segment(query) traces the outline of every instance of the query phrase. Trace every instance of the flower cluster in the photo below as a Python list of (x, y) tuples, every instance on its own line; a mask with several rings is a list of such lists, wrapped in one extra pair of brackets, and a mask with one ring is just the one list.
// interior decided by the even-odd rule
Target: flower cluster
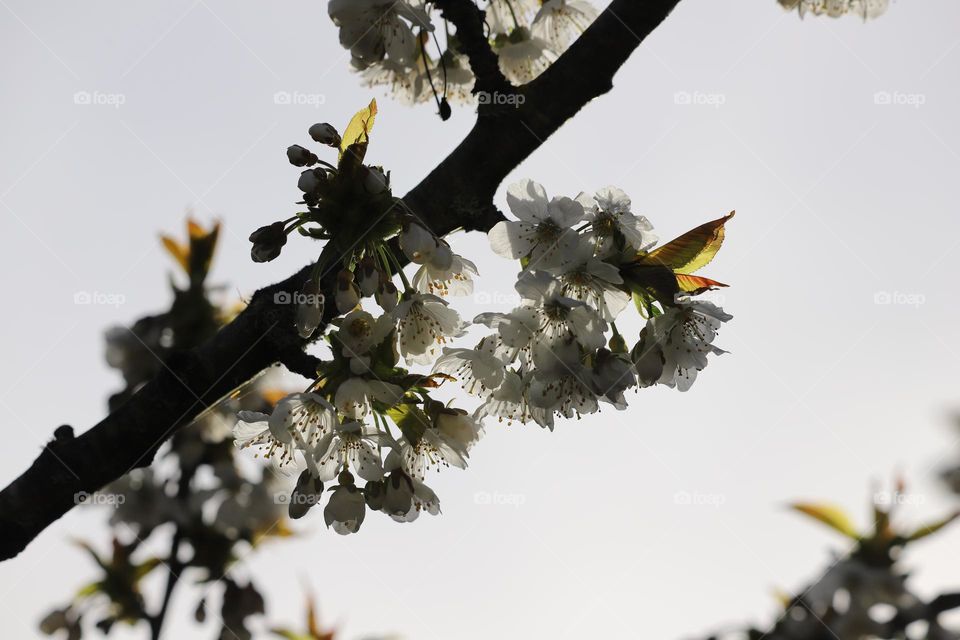
[[(470, 100), (474, 78), (456, 36), (445, 21), (431, 14), (429, 3), (412, 0), (331, 0), (328, 7), (329, 16), (339, 28), (340, 42), (351, 54), (352, 66), (361, 73), (366, 86), (387, 86), (402, 102), (413, 104), (436, 98), (443, 116), (447, 100), (462, 102)], [(584, 0), (488, 0), (483, 3), (490, 42), (499, 59), (501, 69), (508, 80), (519, 85), (528, 82), (544, 71), (597, 16), (596, 7)], [(446, 31), (438, 39), (435, 25), (442, 25)]]
[(860, 16), (865, 20), (878, 17), (887, 11), (889, 4), (889, 0), (777, 0), (787, 10), (797, 10), (802, 18), (808, 13), (815, 15), (827, 15), (831, 17), (840, 17), (846, 15), (853, 15)]
[[(503, 257), (520, 260), (521, 268), (515, 287), (523, 302), (509, 313), (483, 313), (474, 321), (495, 330), (472, 349), (447, 349), (433, 370), (458, 378), (466, 391), (484, 401), (474, 415), (508, 421), (531, 422), (553, 429), (555, 417), (571, 418), (597, 412), (603, 402), (621, 410), (626, 408), (625, 391), (660, 383), (686, 391), (707, 364), (707, 356), (724, 352), (712, 344), (720, 325), (731, 317), (712, 303), (692, 297), (720, 283), (673, 272), (689, 270), (691, 256), (715, 252), (721, 240), (722, 219), (658, 249), (650, 221), (633, 213), (628, 195), (612, 186), (591, 195), (549, 198), (542, 186), (528, 180), (509, 186), (506, 200), (517, 219), (499, 222), (489, 233), (492, 250)], [(631, 350), (615, 322), (632, 300), (649, 320)]]
[[(437, 495), (426, 485), (431, 469), (466, 466), (469, 454), (480, 437), (484, 418), (535, 423), (552, 429), (557, 416), (568, 418), (596, 412), (603, 401), (624, 410), (628, 389), (662, 384), (688, 390), (710, 355), (723, 352), (712, 344), (719, 328), (731, 316), (695, 295), (721, 284), (691, 273), (711, 260), (722, 242), (725, 218), (704, 225), (659, 248), (648, 219), (633, 213), (628, 195), (612, 186), (590, 196), (548, 198), (542, 186), (528, 180), (508, 187), (507, 201), (517, 220), (499, 222), (489, 233), (493, 251), (521, 263), (516, 286), (523, 303), (508, 313), (482, 312), (472, 323), (493, 330), (470, 350), (453, 344), (468, 328), (448, 299), (473, 292), (476, 264), (456, 253), (390, 193), (388, 173), (362, 164), (377, 107), (374, 103), (356, 115), (342, 136), (327, 123), (310, 127), (313, 139), (340, 148), (338, 165), (326, 164), (305, 147), (293, 146), (287, 152), (292, 164), (308, 167), (298, 181), (308, 210), (259, 230), (252, 235), (254, 260), (275, 258), (292, 230), (327, 242), (297, 300), (296, 326), (302, 338), (324, 340), (333, 358), (322, 362), (306, 390), (283, 397), (271, 413), (241, 412), (233, 437), (240, 448), (252, 447), (277, 464), (303, 468), (290, 500), (290, 517), (301, 517), (329, 491), (323, 515), (328, 525), (341, 534), (357, 532), (368, 510), (380, 511), (403, 523), (440, 510)], [(430, 392), (449, 380), (483, 401), (472, 413), (436, 400)], [(615, 321), (632, 301), (647, 322), (631, 350)], [(411, 278), (403, 271), (405, 262), (416, 266)], [(323, 293), (332, 289), (335, 300), (328, 305)]]

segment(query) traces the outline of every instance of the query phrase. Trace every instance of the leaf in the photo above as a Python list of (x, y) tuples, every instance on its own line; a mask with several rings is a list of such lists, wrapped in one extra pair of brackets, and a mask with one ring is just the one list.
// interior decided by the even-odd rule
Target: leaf
[(339, 151), (339, 157), (342, 157), (345, 152), (351, 145), (358, 144), (366, 145), (369, 140), (369, 134), (373, 127), (377, 110), (377, 104), (375, 99), (372, 99), (369, 105), (355, 114), (350, 121), (342, 136)]
[(905, 537), (906, 542), (912, 542), (924, 538), (937, 532), (957, 519), (960, 515), (960, 511), (952, 513), (948, 516), (937, 521), (932, 522), (918, 528), (913, 532)]
[(710, 262), (719, 250), (723, 242), (725, 233), (724, 226), (727, 221), (734, 216), (736, 212), (732, 212), (721, 218), (701, 225), (687, 232), (675, 239), (653, 250), (649, 253), (639, 257), (640, 261), (664, 265), (677, 273), (686, 274), (692, 273)]
[(401, 403), (387, 410), (387, 414), (397, 425), (408, 442), (415, 446), (418, 443), (429, 424), (429, 417), (416, 405)]
[(189, 248), (185, 245), (179, 243), (170, 236), (165, 235), (161, 235), (161, 242), (166, 250), (177, 262), (184, 270), (185, 272), (189, 272)]
[(838, 532), (854, 540), (859, 540), (861, 536), (858, 534), (854, 525), (847, 514), (841, 508), (831, 505), (825, 504), (803, 503), (792, 503), (790, 508), (806, 515), (824, 524)]
[(311, 636), (295, 632), (290, 630), (278, 628), (273, 628), (269, 631), (275, 635), (286, 640), (312, 640)]
[(726, 287), (729, 285), (704, 277), (678, 273), (676, 276), (678, 286), (682, 291), (694, 294), (698, 294), (709, 290), (721, 287)]

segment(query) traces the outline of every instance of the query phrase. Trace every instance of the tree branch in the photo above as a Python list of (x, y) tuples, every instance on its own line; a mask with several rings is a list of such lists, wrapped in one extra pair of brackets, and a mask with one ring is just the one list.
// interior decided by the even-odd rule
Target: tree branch
[[(165, 362), (164, 371), (94, 427), (76, 438), (70, 429), (62, 427), (29, 468), (0, 493), (0, 560), (14, 557), (46, 527), (75, 506), (78, 492), (93, 492), (135, 468), (148, 466), (160, 445), (177, 429), (187, 424), (202, 411), (270, 365), (307, 345), (294, 330), (294, 305), (276, 303), (278, 293), (287, 293), (290, 300), (302, 287), (310, 272), (309, 265), (285, 280), (257, 291), (246, 310), (207, 342), (193, 350), (176, 353)], [(645, 37), (663, 21), (679, 0), (614, 0), (589, 29), (539, 79), (518, 89), (526, 100), (519, 108), (487, 117), (481, 112), (475, 125), (459, 146), (404, 198), (405, 205), (439, 235), (458, 229), (487, 231), (502, 218), (492, 202), (496, 190), (504, 178), (586, 103), (611, 89), (613, 76)], [(462, 0), (437, 0), (467, 42), (475, 37), (482, 21)], [(477, 42), (468, 45), (471, 64), (479, 65), (478, 79), (496, 83), (490, 59)], [(333, 291), (333, 274), (324, 278), (324, 291)], [(323, 324), (332, 319), (335, 305), (328, 305)], [(302, 369), (303, 359), (293, 366)]]
[(493, 93), (497, 92), (512, 93), (516, 90), (506, 78), (500, 69), (498, 56), (493, 52), (485, 31), (485, 12), (478, 7), (473, 0), (436, 0), (435, 4), (441, 11), (443, 16), (457, 27), (456, 38), (459, 45), (458, 50), (466, 56), (476, 79), (473, 90), (474, 95), (482, 92)]

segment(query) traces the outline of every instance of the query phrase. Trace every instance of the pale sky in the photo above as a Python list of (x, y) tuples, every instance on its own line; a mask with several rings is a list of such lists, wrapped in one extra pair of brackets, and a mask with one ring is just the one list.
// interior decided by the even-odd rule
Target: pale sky
[[(445, 514), (403, 526), (372, 513), (358, 535), (342, 538), (324, 529), (319, 512), (302, 521), (303, 537), (260, 549), (235, 570), (265, 586), (272, 623), (300, 622), (304, 581), (313, 585), (326, 620), (340, 623), (346, 639), (390, 631), (411, 639), (695, 637), (733, 623), (772, 619), (778, 609), (772, 592), (801, 588), (844, 543), (784, 510), (789, 499), (829, 499), (847, 506), (866, 524), (870, 484), (903, 472), (916, 500), (901, 515), (916, 524), (955, 506), (935, 481), (935, 472), (960, 454), (948, 414), (959, 405), (956, 275), (960, 153), (960, 5), (951, 0), (898, 1), (877, 21), (809, 19), (783, 12), (775, 1), (685, 0), (615, 77), (615, 90), (587, 107), (510, 177), (537, 179), (552, 194), (574, 196), (612, 183), (624, 189), (664, 240), (736, 208), (724, 249), (703, 274), (733, 285), (720, 298), (734, 317), (717, 342), (731, 353), (713, 361), (688, 394), (658, 388), (631, 395), (631, 409), (559, 423), (555, 432), (490, 424), (466, 471), (448, 470), (432, 480)], [(246, 237), (253, 228), (295, 213), (297, 169), (285, 163), (285, 147), (310, 141), (305, 130), (318, 120), (341, 124), (376, 95), (381, 107), (368, 159), (391, 170), (396, 193), (414, 186), (461, 138), (472, 124), (472, 109), (461, 107), (443, 124), (429, 105), (409, 109), (358, 83), (321, 2), (237, 3), (209, 0), (154, 3), (0, 0), (0, 77), (7, 97), (0, 106), (0, 223), (8, 312), (4, 317), (0, 407), (4, 411), (1, 483), (18, 476), (62, 422), (83, 431), (103, 417), (107, 396), (121, 385), (103, 361), (103, 329), (166, 308), (169, 261), (155, 240), (158, 232), (180, 231), (187, 210), (206, 223), (218, 216), (226, 226), (213, 278), (245, 296), (304, 265), (318, 248), (296, 241), (273, 264), (252, 264)], [(103, 511), (73, 511), (42, 534), (18, 559), (0, 564), (0, 608), (6, 637), (36, 638), (36, 620), (93, 576), (93, 565), (67, 540), (77, 536), (106, 545)], [(907, 555), (922, 593), (958, 585), (960, 531), (953, 529)], [(480, 267), (479, 291), (507, 305), (515, 266), (489, 252), (484, 236), (459, 234), (450, 242)], [(188, 618), (196, 599), (187, 589), (175, 603), (169, 637), (211, 637), (214, 621), (199, 634)], [(120, 305), (75, 305), (77, 292), (122, 296)], [(486, 307), (475, 299), (457, 303), (467, 318)], [(303, 97), (300, 105), (276, 104), (278, 90)], [(706, 504), (677, 504), (683, 491)], [(75, 93), (88, 92), (93, 104), (76, 104)]]

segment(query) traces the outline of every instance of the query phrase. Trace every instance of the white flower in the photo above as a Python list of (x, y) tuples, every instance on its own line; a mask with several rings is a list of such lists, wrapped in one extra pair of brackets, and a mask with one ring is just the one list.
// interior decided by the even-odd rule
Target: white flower
[(591, 4), (583, 0), (547, 0), (542, 6), (534, 19), (531, 31), (536, 36), (544, 40), (556, 51), (563, 51), (573, 39), (577, 38), (596, 18), (598, 14), (597, 9)]
[(386, 339), (395, 326), (395, 319), (390, 315), (384, 315), (374, 319), (373, 315), (361, 309), (356, 309), (344, 317), (337, 337), (342, 344), (344, 357), (350, 358), (351, 371), (356, 375), (361, 375), (369, 371), (369, 358), (365, 358), (372, 350)]
[[(455, 349), (445, 348), (442, 355), (437, 361), (433, 369), (433, 373), (443, 373), (452, 376), (458, 380), (464, 390), (471, 394), (486, 397), (501, 385), (503, 381), (505, 371), (504, 362), (497, 358), (490, 349), (482, 349), (483, 343), (476, 349)], [(495, 338), (484, 338), (493, 341)]]
[(462, 410), (446, 407), (438, 411), (434, 419), (434, 425), (443, 439), (461, 452), (464, 458), (468, 457), (467, 454), (483, 433), (482, 426), (473, 416)]
[(429, 364), (441, 350), (437, 346), (445, 343), (447, 338), (462, 334), (462, 322), (456, 311), (449, 308), (444, 300), (434, 295), (417, 293), (404, 294), (404, 299), (393, 312), (398, 321), (398, 330), (400, 353), (409, 362), (420, 364)]
[(308, 449), (332, 430), (337, 421), (333, 407), (322, 397), (313, 393), (295, 393), (285, 397), (278, 402), (271, 415), (248, 411), (241, 411), (238, 415), (239, 420), (234, 429), (235, 444), (240, 448), (251, 446), (266, 447), (265, 458), (272, 458), (276, 451), (280, 451), (279, 461), (281, 465), (291, 462), (295, 449)]
[(480, 420), (486, 417), (496, 417), (499, 422), (506, 420), (508, 424), (515, 420), (524, 423), (533, 421), (543, 427), (553, 429), (554, 421), (552, 412), (543, 408), (531, 406), (525, 396), (525, 391), (528, 384), (515, 372), (507, 371), (504, 376), (503, 383), (487, 397), (484, 403), (474, 412), (474, 417)]
[(678, 296), (675, 306), (667, 307), (663, 314), (650, 319), (647, 328), (655, 346), (651, 343), (646, 349), (659, 350), (663, 365), (663, 372), (658, 382), (676, 387), (681, 391), (687, 391), (696, 379), (698, 372), (708, 365), (707, 354), (722, 354), (726, 352), (712, 344), (722, 323), (731, 320), (732, 316), (710, 302), (691, 300), (687, 297)]
[(334, 399), (334, 404), (337, 410), (344, 415), (356, 419), (362, 418), (369, 414), (373, 402), (378, 402), (391, 407), (403, 398), (404, 393), (402, 388), (393, 384), (377, 380), (369, 380), (358, 377), (352, 377), (341, 383), (337, 389)]
[(597, 396), (613, 405), (619, 410), (623, 410), (627, 408), (624, 391), (637, 385), (633, 364), (627, 357), (613, 353), (606, 349), (601, 349), (596, 354), (591, 374), (591, 385)]
[(402, 470), (402, 460), (399, 454), (394, 450), (389, 453), (385, 462), (385, 467), (393, 472), (384, 480), (384, 493), (382, 510), (397, 522), (414, 522), (423, 510), (434, 516), (440, 513), (439, 500), (434, 492), (428, 486), (418, 479), (412, 478)]
[(599, 311), (604, 320), (612, 322), (630, 301), (630, 295), (618, 286), (624, 282), (618, 268), (594, 255), (594, 247), (587, 242), (582, 241), (573, 253), (572, 259), (561, 268), (557, 270), (561, 284), (560, 294), (582, 302)]
[(577, 235), (570, 227), (582, 220), (585, 214), (581, 204), (567, 197), (559, 197), (548, 200), (544, 187), (528, 179), (508, 186), (507, 201), (512, 213), (520, 220), (499, 222), (490, 230), (489, 237), (492, 249), (497, 254), (510, 259), (519, 259), (529, 256), (531, 269), (552, 267), (563, 263), (569, 258), (569, 251), (577, 244)]
[(395, 285), (390, 281), (386, 281), (381, 283), (375, 295), (375, 301), (382, 309), (388, 313), (392, 312), (396, 307), (398, 303), (399, 297), (398, 291)]
[(340, 44), (351, 51), (354, 66), (361, 69), (380, 61), (386, 54), (392, 61), (402, 64), (411, 64), (417, 56), (417, 41), (412, 27), (433, 31), (429, 16), (421, 6), (413, 6), (405, 0), (330, 0), (328, 7), (329, 16), (340, 29)]
[(655, 245), (658, 239), (652, 232), (653, 226), (646, 217), (631, 214), (631, 200), (623, 190), (611, 186), (599, 190), (592, 196), (582, 193), (577, 198), (584, 208), (586, 217), (591, 223), (591, 232), (596, 243), (598, 255), (606, 255), (614, 249), (616, 232), (622, 234), (627, 243), (636, 251), (647, 251)]
[(524, 272), (515, 286), (527, 302), (507, 314), (483, 313), (475, 319), (476, 323), (484, 324), (498, 330), (504, 345), (529, 354), (530, 350), (542, 344), (548, 346), (573, 339), (589, 352), (604, 346), (606, 340), (604, 334), (607, 326), (597, 311), (582, 302), (562, 295), (560, 282), (545, 272)]
[(557, 56), (547, 41), (539, 37), (532, 36), (527, 28), (519, 27), (512, 31), (506, 41), (497, 50), (500, 68), (506, 78), (516, 85), (523, 85), (533, 80), (549, 67), (552, 62), (556, 60)]
[(423, 480), (428, 470), (442, 466), (452, 466), (465, 470), (467, 454), (463, 442), (457, 438), (458, 434), (441, 431), (432, 425), (428, 425), (416, 444), (412, 444), (404, 437), (400, 443), (400, 452), (405, 472), (415, 479)]
[(454, 254), (447, 243), (439, 239), (421, 225), (411, 222), (399, 235), (399, 244), (406, 257), (415, 264), (428, 265), (433, 269), (439, 271), (444, 271), (451, 268)]
[(323, 482), (333, 480), (343, 470), (349, 468), (362, 478), (369, 481), (380, 480), (384, 474), (378, 448), (381, 442), (381, 435), (374, 427), (354, 421), (348, 421), (338, 425), (318, 442), (313, 452), (317, 470), (316, 477)]
[(363, 495), (359, 489), (352, 484), (341, 484), (334, 490), (324, 510), (324, 519), (327, 527), (332, 527), (339, 535), (347, 535), (358, 531), (365, 517), (366, 505)]
[(597, 395), (591, 386), (592, 378), (590, 370), (582, 364), (579, 347), (571, 341), (566, 343), (557, 343), (548, 348), (542, 346), (535, 351), (534, 356), (536, 367), (532, 374), (528, 392), (529, 404), (547, 410), (566, 418), (593, 413), (598, 410)]
[(420, 75), (414, 67), (404, 63), (385, 59), (366, 68), (361, 71), (363, 84), (368, 87), (385, 86), (400, 103), (409, 106), (426, 100), (432, 97), (432, 94)]
[(473, 293), (474, 285), (473, 278), (478, 275), (476, 265), (471, 261), (453, 253), (449, 267), (443, 268), (436, 267), (432, 262), (424, 263), (413, 276), (412, 283), (415, 289), (423, 293), (437, 294), (442, 296), (449, 295), (469, 295)]
[(486, 20), (490, 27), (491, 32), (499, 34), (506, 34), (516, 27), (528, 25), (530, 17), (539, 9), (540, 0), (490, 0), (485, 10)]

